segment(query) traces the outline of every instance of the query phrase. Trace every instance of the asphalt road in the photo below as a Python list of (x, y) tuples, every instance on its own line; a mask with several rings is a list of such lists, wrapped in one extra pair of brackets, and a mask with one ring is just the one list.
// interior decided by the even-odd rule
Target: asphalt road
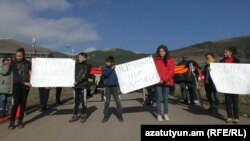
[[(155, 117), (155, 106), (145, 106), (142, 104), (143, 96), (141, 93), (133, 93), (125, 95), (121, 95), (123, 110), (124, 122), (119, 122), (115, 114), (115, 109), (111, 107), (112, 114), (108, 122), (102, 124), (103, 112), (102, 114), (104, 103), (100, 99), (100, 95), (97, 94), (88, 99), (88, 118), (86, 122), (82, 123), (79, 121), (72, 123), (68, 122), (72, 115), (73, 101), (71, 100), (60, 106), (51, 107), (49, 111), (42, 113), (35, 111), (29, 114), (24, 118), (25, 126), (22, 130), (17, 128), (11, 131), (7, 129), (9, 123), (7, 122), (0, 125), (0, 141), (66, 141), (130, 141), (140, 141), (140, 126), (143, 124), (182, 125), (193, 124), (197, 125), (204, 124), (212, 125), (225, 124), (226, 112), (222, 110), (219, 110), (219, 114), (208, 113), (198, 105), (182, 105), (175, 97), (169, 96), (169, 113), (170, 121), (158, 122)], [(248, 118), (240, 117), (240, 124), (250, 124), (250, 119)], [(110, 106), (115, 108), (115, 103), (113, 100)]]

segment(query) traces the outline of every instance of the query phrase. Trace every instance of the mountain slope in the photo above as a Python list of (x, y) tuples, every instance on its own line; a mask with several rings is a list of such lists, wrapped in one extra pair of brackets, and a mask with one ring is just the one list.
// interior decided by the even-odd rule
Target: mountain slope
[(180, 58), (183, 56), (191, 56), (191, 58), (196, 58), (196, 60), (200, 60), (200, 59), (204, 60), (204, 54), (208, 52), (212, 52), (213, 53), (218, 57), (220, 58), (223, 57), (223, 50), (227, 47), (234, 46), (237, 48), (238, 52), (237, 57), (242, 58), (240, 59), (245, 60), (242, 62), (250, 62), (250, 36), (244, 36), (240, 37), (221, 40), (213, 42), (211, 41), (201, 43), (192, 45), (187, 47), (175, 50), (170, 54), (176, 58)]
[(218, 56), (222, 57), (224, 48), (232, 46), (234, 46), (237, 48), (238, 52), (238, 57), (243, 58), (248, 58), (250, 57), (249, 53), (250, 49), (250, 36), (246, 36), (242, 37), (234, 38), (222, 40), (214, 42), (210, 41), (192, 45), (190, 46), (172, 51), (172, 55), (176, 56), (183, 55), (200, 55), (201, 53), (212, 52), (213, 52)]
[(101, 51), (101, 50), (90, 52), (88, 53), (89, 57), (89, 63), (90, 63), (95, 66), (98, 65), (104, 65), (105, 59), (109, 56), (113, 56), (115, 59), (116, 64), (119, 64), (131, 61), (142, 58), (148, 56), (147, 54), (138, 54), (131, 51), (124, 50), (122, 49), (115, 48), (113, 49), (105, 50)]

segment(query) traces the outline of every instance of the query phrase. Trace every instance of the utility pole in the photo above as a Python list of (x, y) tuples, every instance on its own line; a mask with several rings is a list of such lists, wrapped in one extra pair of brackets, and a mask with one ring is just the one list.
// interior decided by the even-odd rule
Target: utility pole
[[(70, 43), (69, 45), (68, 43), (66, 47), (70, 50)], [(68, 53), (69, 57), (70, 58), (71, 58), (70, 55), (71, 51)]]
[(36, 56), (36, 51), (35, 47), (36, 43), (36, 39), (37, 38), (33, 37), (32, 42), (32, 47), (34, 56)]

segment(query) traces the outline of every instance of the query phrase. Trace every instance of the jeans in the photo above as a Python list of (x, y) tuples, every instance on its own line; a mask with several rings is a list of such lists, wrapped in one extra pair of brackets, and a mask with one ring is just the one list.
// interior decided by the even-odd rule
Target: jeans
[(225, 94), (225, 99), (227, 112), (228, 118), (240, 119), (239, 118), (239, 95), (235, 94)]
[(159, 85), (157, 86), (156, 87), (156, 112), (159, 116), (161, 113), (161, 103), (163, 97), (164, 109), (164, 114), (168, 114), (168, 99), (169, 87), (167, 86), (163, 86)]
[(22, 122), (24, 117), (24, 114), (26, 110), (26, 104), (29, 91), (29, 88), (20, 83), (14, 83), (13, 88), (13, 94), (14, 104), (11, 111), (11, 117), (10, 122), (13, 123), (15, 122), (16, 117), (16, 113), (19, 105), (20, 105), (20, 109), (19, 122)]
[(73, 110), (74, 115), (78, 115), (79, 111), (79, 108), (81, 102), (82, 104), (82, 108), (80, 113), (83, 115), (87, 114), (86, 113), (87, 107), (87, 89), (85, 88), (81, 89), (75, 89), (74, 102), (74, 112)]
[(219, 103), (219, 100), (217, 91), (214, 85), (215, 84), (205, 84), (205, 86), (206, 96), (209, 102), (211, 108), (212, 107), (218, 107)]
[(106, 99), (104, 105), (104, 110), (103, 112), (105, 117), (108, 117), (110, 113), (109, 112), (110, 107), (109, 109), (109, 107), (111, 96), (112, 95), (116, 103), (116, 105), (117, 109), (116, 107), (117, 115), (118, 117), (122, 117), (122, 106), (119, 98), (118, 87), (106, 87), (105, 90), (105, 95)]
[(6, 110), (4, 111), (8, 110), (8, 109), (11, 104), (11, 95), (7, 94), (0, 93), (0, 110)]

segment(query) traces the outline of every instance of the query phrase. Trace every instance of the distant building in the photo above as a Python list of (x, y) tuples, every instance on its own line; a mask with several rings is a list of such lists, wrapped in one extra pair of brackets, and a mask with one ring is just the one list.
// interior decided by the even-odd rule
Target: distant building
[[(28, 58), (37, 57), (52, 57), (53, 55), (53, 54), (50, 50), (43, 48), (39, 47), (35, 47), (35, 53), (32, 47), (32, 45), (28, 44), (18, 41), (11, 39), (0, 39), (0, 58), (1, 58), (6, 55), (10, 55), (14, 57), (15, 53), (18, 48), (24, 48), (26, 53), (26, 57)], [(36, 56), (35, 54), (36, 51)]]

